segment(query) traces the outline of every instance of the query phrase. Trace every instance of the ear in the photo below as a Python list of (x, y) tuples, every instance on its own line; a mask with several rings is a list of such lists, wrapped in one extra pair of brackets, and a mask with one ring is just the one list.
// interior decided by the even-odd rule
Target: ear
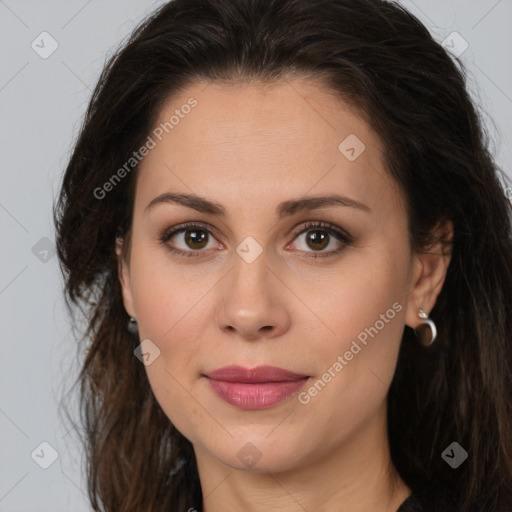
[[(451, 221), (447, 220), (438, 224), (434, 230), (438, 241), (426, 254), (414, 254), (413, 268), (411, 276), (409, 295), (407, 302), (405, 321), (407, 325), (415, 329), (421, 324), (421, 320), (418, 316), (418, 308), (422, 308), (428, 315), (433, 308), (444, 284), (447, 271), (452, 255), (451, 243), (453, 239), (453, 225)], [(446, 246), (446, 242), (450, 242), (450, 245)]]
[(124, 257), (122, 252), (124, 241), (123, 239), (118, 237), (116, 240), (116, 252), (118, 264), (118, 276), (121, 286), (124, 308), (130, 316), (136, 317), (133, 306), (133, 302), (131, 288), (130, 273), (129, 266)]

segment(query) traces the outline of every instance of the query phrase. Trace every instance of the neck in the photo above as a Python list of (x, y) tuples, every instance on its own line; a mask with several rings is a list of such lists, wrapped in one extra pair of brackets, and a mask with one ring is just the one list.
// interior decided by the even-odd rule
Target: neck
[(385, 407), (364, 428), (360, 428), (340, 446), (331, 447), (324, 453), (308, 459), (283, 472), (253, 472), (238, 470), (223, 464), (210, 453), (194, 445), (203, 494), (203, 512), (237, 512), (241, 510), (248, 512), (269, 512), (277, 509), (283, 512), (295, 512), (302, 510), (353, 512), (395, 512), (411, 492), (397, 473), (391, 462), (387, 437)]

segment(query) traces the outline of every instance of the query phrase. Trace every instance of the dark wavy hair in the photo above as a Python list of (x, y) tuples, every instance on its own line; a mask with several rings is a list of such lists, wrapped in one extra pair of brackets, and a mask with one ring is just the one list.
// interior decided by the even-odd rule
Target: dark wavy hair
[[(237, 84), (278, 82), (295, 78), (314, 78), (351, 105), (378, 134), (384, 145), (387, 168), (398, 185), (406, 203), (411, 250), (426, 252), (437, 239), (436, 225), (445, 219), (453, 222), (452, 256), (444, 285), (431, 315), (438, 328), (438, 340), (428, 349), (417, 343), (413, 330), (405, 325), (396, 371), (388, 395), (389, 440), (393, 464), (413, 492), (426, 484), (447, 495), (458, 511), (494, 510), (499, 495), (512, 486), (512, 209), (504, 189), (505, 176), (490, 154), (489, 136), (467, 90), (467, 73), (462, 63), (447, 53), (421, 22), (400, 5), (382, 0), (172, 0), (148, 16), (105, 64), (76, 139), (54, 207), (57, 251), (65, 283), (65, 299), (73, 322), (79, 310), (86, 323), (80, 334), (81, 371), (73, 386), (80, 385), (80, 421), (76, 425), (85, 445), (89, 499), (95, 511), (144, 512), (202, 510), (202, 494), (192, 445), (169, 421), (154, 397), (143, 366), (133, 352), (141, 340), (126, 330), (128, 318), (122, 299), (115, 248), (116, 237), (125, 240), (123, 257), (128, 258), (137, 166), (100, 200), (95, 194), (147, 139), (165, 102), (197, 81)], [(470, 453), (467, 461), (454, 471), (440, 455), (455, 440)]]

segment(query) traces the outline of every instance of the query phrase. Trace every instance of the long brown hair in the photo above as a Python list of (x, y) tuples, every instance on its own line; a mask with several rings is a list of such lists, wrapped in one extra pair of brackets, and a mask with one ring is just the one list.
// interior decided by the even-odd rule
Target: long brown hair
[[(137, 165), (102, 197), (96, 193), (148, 138), (163, 104), (196, 80), (238, 83), (253, 81), (268, 82), (306, 76), (315, 77), (358, 110), (384, 143), (386, 162), (406, 201), (411, 249), (421, 253), (435, 240), (434, 228), (440, 220), (451, 219), (454, 229), (452, 257), (444, 285), (431, 316), (438, 326), (438, 340), (427, 350), (416, 342), (412, 329), (405, 327), (397, 368), (388, 396), (388, 425), (392, 462), (413, 492), (427, 482), (448, 495), (459, 510), (487, 510), (512, 480), (512, 214), (501, 180), (506, 178), (489, 153), (487, 133), (467, 90), (465, 67), (432, 38), (425, 26), (400, 5), (382, 0), (174, 0), (160, 7), (135, 29), (128, 41), (107, 62), (94, 91), (63, 178), (62, 188), (54, 209), (58, 254), (64, 278), (67, 304), (74, 319), (79, 310), (87, 322), (81, 340), (83, 364), (75, 384), (80, 386), (80, 421), (76, 424), (86, 449), (88, 493), (94, 510), (122, 512), (202, 510), (202, 494), (192, 445), (169, 421), (154, 397), (143, 366), (133, 352), (141, 340), (126, 330), (128, 317), (123, 306), (115, 249), (115, 237), (130, 238)], [(468, 460), (454, 471), (440, 455), (455, 440), (470, 454)]]

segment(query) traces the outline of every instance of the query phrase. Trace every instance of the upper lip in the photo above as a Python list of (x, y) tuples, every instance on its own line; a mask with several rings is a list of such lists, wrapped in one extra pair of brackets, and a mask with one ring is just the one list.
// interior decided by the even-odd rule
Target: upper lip
[(249, 369), (241, 366), (232, 365), (220, 368), (209, 372), (204, 375), (211, 379), (228, 382), (247, 383), (275, 382), (292, 381), (307, 378), (307, 375), (298, 374), (275, 366), (261, 366)]

